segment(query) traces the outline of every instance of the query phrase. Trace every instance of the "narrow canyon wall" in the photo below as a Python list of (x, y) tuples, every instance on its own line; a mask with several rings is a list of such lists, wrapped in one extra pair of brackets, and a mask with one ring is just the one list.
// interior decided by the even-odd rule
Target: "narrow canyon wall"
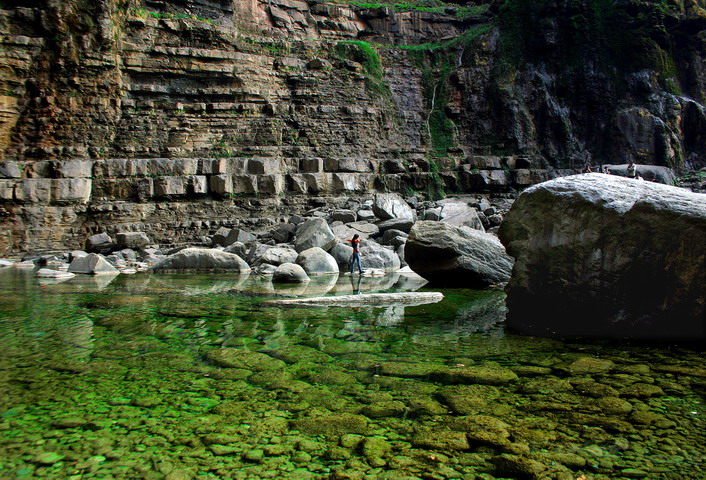
[[(548, 19), (529, 50), (526, 32), (512, 21), (520, 13), (517, 1), (493, 2), (467, 8), (451, 5), (440, 11), (369, 8), (292, 0), (258, 1), (168, 1), (116, 0), (32, 1), (9, 0), (0, 10), (0, 254), (79, 247), (86, 235), (99, 231), (146, 230), (160, 243), (196, 242), (223, 224), (230, 225), (248, 217), (276, 217), (305, 210), (328, 196), (361, 196), (383, 189), (433, 197), (454, 192), (509, 192), (571, 171), (585, 163), (619, 163), (629, 158), (679, 168), (706, 165), (704, 90), (704, 18), (698, 6), (684, 2), (663, 16), (668, 42), (681, 47), (668, 73), (647, 61), (622, 72), (596, 51), (567, 52), (555, 45), (545, 59), (536, 53), (569, 35), (561, 6), (548, 2), (526, 13)], [(576, 64), (568, 75), (561, 70), (567, 55), (594, 60), (594, 64)]]

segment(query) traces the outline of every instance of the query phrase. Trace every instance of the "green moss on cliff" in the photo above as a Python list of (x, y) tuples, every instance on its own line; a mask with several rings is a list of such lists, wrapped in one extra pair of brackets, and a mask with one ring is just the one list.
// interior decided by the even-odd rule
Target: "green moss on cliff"
[(389, 94), (389, 89), (383, 79), (383, 69), (380, 57), (374, 47), (367, 42), (359, 41), (341, 41), (336, 44), (335, 52), (338, 57), (351, 60), (360, 63), (363, 68), (366, 81), (366, 88), (373, 97), (379, 98)]

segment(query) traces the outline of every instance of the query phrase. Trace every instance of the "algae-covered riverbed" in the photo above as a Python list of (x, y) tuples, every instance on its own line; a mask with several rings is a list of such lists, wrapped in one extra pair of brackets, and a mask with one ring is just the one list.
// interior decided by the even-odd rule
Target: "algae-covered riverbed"
[(341, 277), (306, 287), (275, 288), (262, 278), (215, 275), (140, 275), (116, 277), (80, 277), (58, 284), (41, 285), (31, 272), (10, 267), (0, 271), (0, 479), (108, 479), (481, 479), (706, 479), (704, 417), (705, 369), (701, 352), (689, 346), (658, 346), (553, 340), (509, 334), (503, 330), (504, 296), (498, 291), (442, 290), (446, 298), (437, 304), (408, 307), (279, 307), (264, 302), (280, 295), (401, 291), (420, 288), (419, 281), (395, 276), (378, 279)]

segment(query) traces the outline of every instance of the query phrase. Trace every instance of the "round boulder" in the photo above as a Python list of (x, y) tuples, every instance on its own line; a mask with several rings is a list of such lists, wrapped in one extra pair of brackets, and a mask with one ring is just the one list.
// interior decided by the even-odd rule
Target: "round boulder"
[(313, 247), (301, 252), (296, 259), (296, 263), (302, 267), (308, 275), (321, 275), (338, 273), (339, 269), (335, 258), (321, 248), (317, 247)]
[(279, 265), (274, 272), (272, 280), (273, 283), (305, 283), (310, 281), (310, 279), (303, 267), (294, 263), (284, 263)]

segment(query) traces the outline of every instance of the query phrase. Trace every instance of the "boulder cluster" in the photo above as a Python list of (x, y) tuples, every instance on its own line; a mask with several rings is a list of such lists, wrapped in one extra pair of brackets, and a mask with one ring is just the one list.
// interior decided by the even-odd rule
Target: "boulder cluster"
[(292, 215), (262, 231), (249, 231), (238, 226), (233, 228), (221, 227), (197, 246), (188, 245), (166, 250), (154, 244), (146, 232), (122, 232), (112, 237), (106, 233), (99, 233), (86, 238), (84, 250), (24, 259), (25, 266), (44, 265), (52, 267), (39, 272), (42, 276), (68, 276), (79, 273), (101, 275), (147, 271), (158, 272), (210, 272), (253, 273), (271, 276), (274, 283), (306, 283), (314, 276), (339, 274), (350, 270), (351, 247), (349, 241), (357, 233), (362, 240), (361, 251), (366, 275), (381, 275), (408, 266), (428, 280), (439, 285), (449, 285), (448, 279), (467, 278), (477, 287), (507, 282), (513, 264), (494, 235), (512, 201), (501, 199), (492, 206), (487, 200), (471, 197), (456, 197), (433, 202), (421, 202), (414, 198), (404, 199), (395, 193), (384, 193), (365, 200), (350, 198), (343, 204), (345, 208), (328, 206), (318, 208), (301, 215)]

